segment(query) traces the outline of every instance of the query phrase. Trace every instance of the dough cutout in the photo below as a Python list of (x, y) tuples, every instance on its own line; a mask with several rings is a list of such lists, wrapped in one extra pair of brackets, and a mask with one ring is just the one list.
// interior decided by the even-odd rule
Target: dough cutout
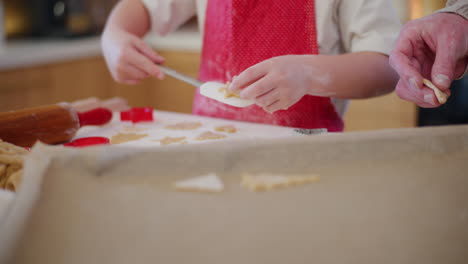
[(210, 130), (199, 135), (196, 139), (197, 140), (210, 140), (221, 139), (226, 138), (226, 135), (218, 133), (211, 132)]
[(165, 127), (166, 129), (175, 130), (194, 130), (199, 128), (202, 127), (202, 123), (198, 122), (180, 122), (182, 123), (171, 124), (173, 125), (168, 125)]
[(175, 182), (173, 187), (177, 190), (182, 191), (197, 192), (218, 193), (224, 191), (224, 185), (220, 178), (216, 174), (212, 173), (207, 175), (195, 177)]
[(246, 174), (242, 175), (241, 181), (241, 185), (250, 190), (255, 192), (272, 190), (280, 188), (284, 188), (294, 186), (298, 186), (310, 183), (320, 182), (320, 177), (317, 175), (296, 175), (286, 176), (282, 175), (274, 174), (263, 173), (254, 175), (250, 174)]
[(110, 141), (111, 144), (120, 144), (132, 141), (135, 141), (148, 136), (148, 134), (144, 134), (128, 133), (119, 133), (113, 136), (112, 137)]
[(222, 132), (231, 133), (235, 133), (237, 132), (237, 128), (235, 126), (231, 125), (223, 125), (225, 126), (221, 126), (215, 127), (215, 131)]
[(251, 105), (255, 103), (254, 100), (248, 100), (242, 99), (238, 96), (229, 92), (227, 89), (227, 84), (220, 83), (216, 82), (208, 82), (203, 84), (200, 88), (200, 93), (204, 96), (218, 101), (232, 106), (239, 107), (246, 107)]
[(437, 99), (440, 104), (445, 104), (447, 101), (449, 96), (445, 93), (443, 92), (438, 88), (430, 81), (427, 79), (423, 79), (423, 81), (424, 85), (425, 85), (434, 91), (434, 93)]
[(187, 137), (166, 137), (158, 141), (162, 144), (160, 145), (166, 145), (178, 143), (185, 144), (187, 143), (186, 138)]

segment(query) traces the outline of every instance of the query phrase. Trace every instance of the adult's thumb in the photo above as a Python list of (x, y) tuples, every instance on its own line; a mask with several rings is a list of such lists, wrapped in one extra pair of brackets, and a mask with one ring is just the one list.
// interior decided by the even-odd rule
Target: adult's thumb
[(438, 48), (436, 53), (436, 57), (432, 69), (432, 74), (431, 72), (432, 81), (436, 86), (443, 90), (448, 90), (451, 84), (455, 78), (455, 70), (457, 62), (456, 55), (449, 49), (442, 48)]

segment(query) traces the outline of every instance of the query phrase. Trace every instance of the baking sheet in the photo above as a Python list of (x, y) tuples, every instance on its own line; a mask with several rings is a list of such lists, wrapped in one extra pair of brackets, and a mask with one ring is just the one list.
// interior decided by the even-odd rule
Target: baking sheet
[[(13, 259), (14, 263), (184, 263), (370, 263), (468, 263), (468, 126), (439, 128), (409, 129), (368, 133), (333, 134), (278, 140), (245, 140), (213, 144), (179, 146), (153, 149), (127, 148), (113, 146), (82, 150), (62, 149), (40, 146), (34, 149), (26, 168), (48, 163), (34, 158), (48, 156), (52, 159), (49, 167), (45, 170), (41, 194), (24, 231)], [(239, 173), (252, 172), (298, 173), (318, 173), (322, 179), (320, 183), (296, 188), (264, 193), (252, 193), (239, 186)], [(220, 194), (182, 193), (173, 191), (170, 186), (176, 180), (215, 171), (224, 180), (227, 190)], [(34, 178), (30, 169), (25, 179)], [(18, 196), (23, 197), (27, 195), (21, 188)]]

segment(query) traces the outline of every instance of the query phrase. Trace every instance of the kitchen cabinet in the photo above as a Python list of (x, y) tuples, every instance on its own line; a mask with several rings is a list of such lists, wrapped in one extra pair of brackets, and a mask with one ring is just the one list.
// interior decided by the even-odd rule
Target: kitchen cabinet
[[(131, 106), (150, 106), (160, 110), (190, 113), (195, 89), (191, 86), (169, 77), (162, 81), (151, 78), (137, 85), (129, 86), (115, 83), (109, 73), (102, 57), (94, 57), (61, 63), (56, 63), (34, 67), (0, 71), (0, 111), (5, 111), (65, 101), (72, 101), (94, 96), (104, 99), (116, 96), (125, 97)], [(411, 103), (401, 100), (394, 94), (371, 99), (352, 101), (345, 118), (346, 131), (385, 129), (383, 128), (391, 128), (412, 127), (416, 125), (416, 107)], [(199, 52), (163, 51), (160, 54), (166, 57), (167, 65), (196, 78), (198, 72)]]
[(415, 104), (400, 99), (395, 93), (392, 93), (387, 95), (369, 99), (355, 100), (351, 101), (350, 106), (345, 116), (345, 131), (357, 131), (374, 130), (392, 128), (396, 128), (415, 127), (417, 124), (417, 108)]
[[(57, 63), (34, 67), (10, 70), (0, 72), (0, 111), (5, 111), (65, 101), (72, 101), (93, 96), (105, 99), (110, 97), (121, 96), (127, 99), (130, 105), (139, 106), (149, 106), (170, 111), (190, 112), (194, 91), (193, 87), (168, 77), (164, 80), (148, 79), (137, 85), (129, 86), (115, 83), (107, 69), (103, 58), (98, 57), (76, 60), (63, 63)], [(167, 66), (176, 68), (193, 77), (197, 76), (199, 60), (199, 52), (160, 52), (168, 61)]]

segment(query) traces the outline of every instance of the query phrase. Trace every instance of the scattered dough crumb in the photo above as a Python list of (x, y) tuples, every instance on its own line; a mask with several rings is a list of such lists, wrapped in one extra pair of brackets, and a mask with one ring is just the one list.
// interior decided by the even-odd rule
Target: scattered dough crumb
[(423, 79), (423, 82), (425, 85), (433, 90), (439, 103), (441, 104), (445, 104), (446, 103), (448, 99), (448, 95), (443, 92), (438, 88), (430, 81), (426, 79)]
[(309, 183), (319, 182), (321, 178), (317, 175), (297, 175), (287, 176), (271, 174), (261, 174), (255, 175), (246, 174), (242, 175), (241, 184), (248, 189), (252, 191), (266, 191), (281, 188), (303, 185)]
[(176, 143), (187, 144), (186, 137), (166, 137), (158, 141), (162, 144), (160, 145), (167, 145)]
[(194, 130), (200, 128), (202, 125), (202, 123), (198, 122), (181, 122), (183, 123), (171, 124), (173, 125), (168, 125), (165, 127), (166, 129), (175, 130)]
[(111, 141), (110, 139), (111, 144), (119, 144), (132, 141), (138, 140), (140, 139), (148, 136), (148, 134), (144, 134), (126, 133), (119, 133), (113, 136), (112, 135)]
[(216, 174), (212, 173), (210, 174), (179, 181), (174, 183), (174, 189), (181, 191), (202, 192), (217, 193), (224, 191), (224, 185), (220, 178)]
[(208, 140), (221, 139), (226, 137), (226, 135), (218, 133), (214, 133), (214, 132), (209, 131), (201, 134), (195, 139), (198, 140)]
[(236, 133), (237, 131), (236, 127), (235, 127), (232, 125), (225, 125), (223, 126), (219, 126), (215, 128), (215, 131), (222, 132), (232, 133)]
[(240, 96), (236, 94), (231, 92), (228, 88), (230, 86), (230, 82), (227, 82), (226, 85), (218, 89), (219, 92), (224, 94), (224, 98), (232, 98), (230, 97), (240, 98)]

